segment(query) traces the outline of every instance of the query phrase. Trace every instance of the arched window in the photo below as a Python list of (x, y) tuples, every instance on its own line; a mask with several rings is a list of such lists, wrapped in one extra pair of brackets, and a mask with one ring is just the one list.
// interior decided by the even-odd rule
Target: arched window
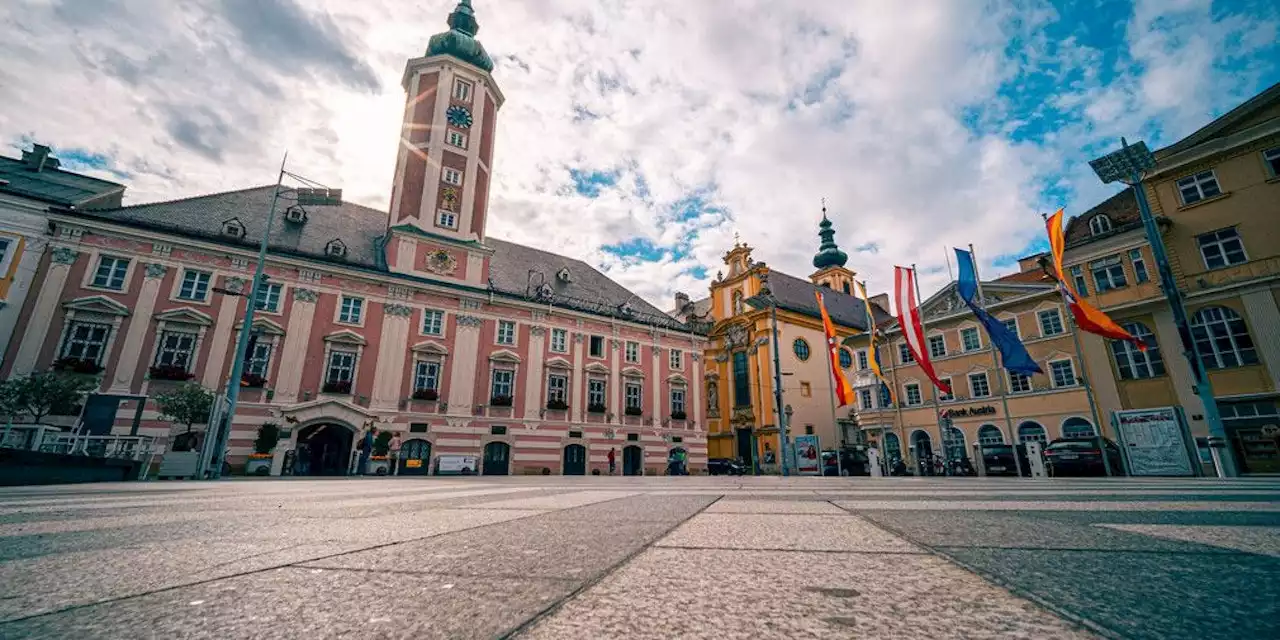
[(1111, 231), (1112, 227), (1111, 219), (1104, 214), (1100, 214), (1093, 217), (1089, 223), (1090, 230), (1092, 235), (1097, 235)]
[(734, 407), (751, 406), (751, 401), (749, 371), (747, 355), (744, 351), (733, 352), (732, 359), (733, 382), (734, 388)]
[(883, 445), (884, 449), (883, 453), (886, 460), (901, 459), (901, 448), (900, 441), (897, 434), (891, 432), (885, 434), (883, 438)]
[(1121, 325), (1124, 329), (1147, 345), (1147, 351), (1142, 351), (1130, 341), (1122, 340), (1111, 340), (1111, 349), (1120, 379), (1142, 379), (1165, 375), (1165, 369), (1158, 345), (1153, 334), (1147, 326), (1141, 323), (1132, 322)]
[(1047, 436), (1044, 428), (1038, 423), (1031, 421), (1027, 421), (1019, 425), (1018, 430), (1018, 443), (1024, 443), (1032, 441), (1037, 441), (1043, 443), (1047, 443)]
[(1067, 438), (1079, 438), (1092, 437), (1096, 435), (1093, 425), (1088, 420), (1078, 417), (1072, 417), (1063, 422), (1062, 429), (1062, 437)]
[(978, 439), (981, 444), (986, 445), (996, 445), (1004, 443), (1003, 434), (999, 428), (994, 425), (988, 424), (980, 427), (978, 431)]
[(810, 348), (807, 342), (802, 338), (797, 338), (793, 343), (793, 349), (797, 358), (802, 361), (807, 361), (810, 355)]
[(839, 349), (839, 363), (841, 368), (846, 369), (852, 367), (853, 359), (851, 352), (846, 349)]
[(947, 427), (944, 433), (944, 445), (945, 457), (949, 460), (955, 460), (967, 458), (965, 447), (965, 438), (964, 434), (959, 428), (953, 427)]
[(928, 433), (922, 430), (916, 430), (911, 435), (911, 446), (917, 459), (932, 457), (933, 453), (931, 439)]
[(1191, 334), (1197, 350), (1207, 368), (1216, 369), (1258, 364), (1257, 353), (1244, 321), (1235, 310), (1225, 307), (1207, 307), (1196, 312), (1191, 320)]
[(843, 282), (843, 290), (845, 294), (850, 294), (851, 296), (851, 288), (849, 283), (845, 282), (844, 284)]

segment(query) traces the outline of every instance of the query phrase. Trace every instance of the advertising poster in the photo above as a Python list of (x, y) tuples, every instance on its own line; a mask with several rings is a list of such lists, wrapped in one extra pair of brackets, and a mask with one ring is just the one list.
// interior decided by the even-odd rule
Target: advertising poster
[(793, 440), (795, 465), (796, 473), (801, 474), (819, 474), (821, 470), (821, 459), (818, 435), (796, 435)]
[(1173, 407), (1114, 412), (1120, 446), (1126, 451), (1130, 465), (1130, 474), (1136, 476), (1190, 476), (1194, 474), (1179, 414)]

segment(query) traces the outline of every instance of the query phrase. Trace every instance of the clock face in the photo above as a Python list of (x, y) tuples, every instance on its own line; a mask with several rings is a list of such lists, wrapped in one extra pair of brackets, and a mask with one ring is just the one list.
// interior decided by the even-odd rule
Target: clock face
[(446, 113), (448, 123), (453, 126), (461, 128), (468, 128), (473, 124), (473, 119), (469, 110), (464, 106), (454, 105), (449, 107)]

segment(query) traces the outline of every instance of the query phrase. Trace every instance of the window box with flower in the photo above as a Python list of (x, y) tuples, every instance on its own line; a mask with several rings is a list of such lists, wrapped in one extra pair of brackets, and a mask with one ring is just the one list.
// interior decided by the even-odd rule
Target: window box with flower
[(58, 360), (52, 365), (53, 370), (63, 372), (90, 375), (94, 375), (102, 372), (104, 367), (93, 360), (78, 358), (69, 356)]
[(439, 400), (439, 394), (438, 390), (429, 388), (422, 388), (414, 390), (411, 396), (413, 400), (424, 401), (429, 401), (433, 402)]
[(194, 378), (194, 374), (188, 372), (184, 366), (169, 364), (167, 365), (158, 365), (150, 367), (149, 376), (151, 380), (176, 381), (186, 381)]
[(568, 404), (564, 400), (558, 399), (552, 399), (547, 401), (546, 409), (553, 411), (568, 411)]
[(607, 407), (602, 403), (590, 403), (587, 408), (588, 412), (601, 414), (607, 412)]
[(323, 393), (341, 394), (350, 394), (352, 389), (352, 383), (348, 380), (337, 380), (324, 383), (322, 390)]
[(259, 428), (257, 437), (253, 443), (254, 451), (249, 457), (245, 467), (245, 475), (258, 476), (265, 476), (270, 475), (275, 449), (280, 439), (280, 431), (278, 425), (269, 422), (264, 424)]
[(687, 415), (685, 411), (673, 411), (671, 415), (672, 420), (682, 421), (687, 419)]
[(502, 395), (490, 397), (490, 406), (497, 407), (511, 407), (513, 404), (513, 399), (511, 396)]
[(249, 373), (245, 373), (241, 379), (241, 388), (260, 389), (266, 385), (267, 381), (265, 376)]
[(627, 406), (624, 411), (625, 415), (630, 416), (642, 416), (643, 412), (642, 407), (636, 406)]

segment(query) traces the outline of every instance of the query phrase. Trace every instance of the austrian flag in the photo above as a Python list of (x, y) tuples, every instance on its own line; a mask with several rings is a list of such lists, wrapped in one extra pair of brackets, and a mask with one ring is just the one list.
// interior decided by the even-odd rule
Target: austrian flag
[(950, 385), (942, 383), (938, 378), (929, 359), (929, 354), (924, 347), (924, 335), (920, 315), (915, 296), (915, 274), (913, 269), (895, 266), (895, 299), (899, 324), (909, 351), (922, 370), (938, 389), (949, 395), (952, 393)]

